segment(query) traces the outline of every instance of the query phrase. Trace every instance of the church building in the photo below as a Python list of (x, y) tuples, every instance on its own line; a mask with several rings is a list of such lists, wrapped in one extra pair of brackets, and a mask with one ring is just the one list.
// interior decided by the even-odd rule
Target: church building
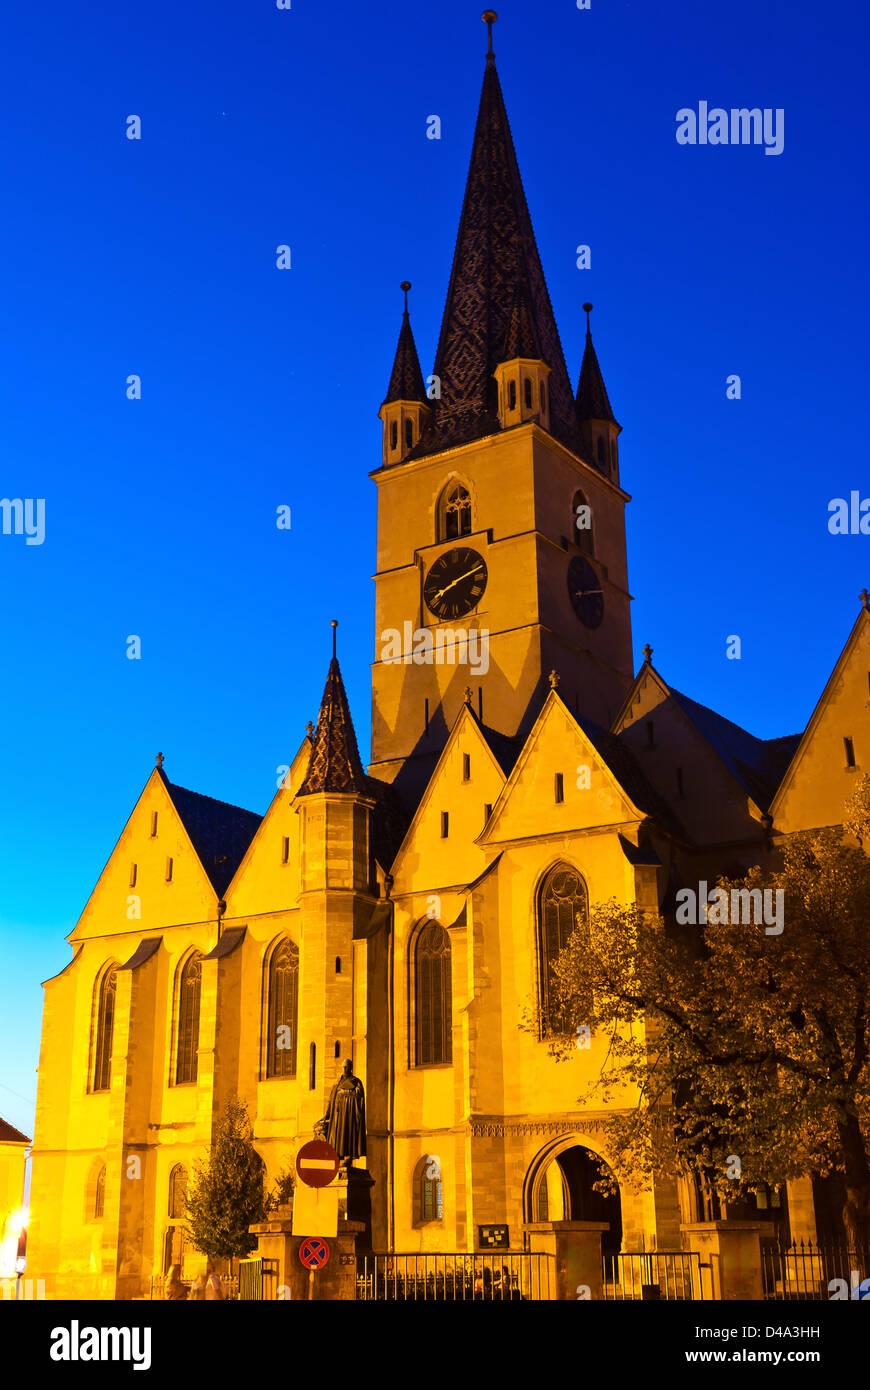
[[(481, 1249), (481, 1226), (506, 1225), (511, 1249), (524, 1249), (527, 1223), (564, 1219), (609, 1221), (606, 1250), (680, 1249), (680, 1224), (703, 1218), (702, 1195), (678, 1183), (637, 1190), (617, 1168), (618, 1198), (595, 1193), (596, 1160), (609, 1161), (602, 1110), (577, 1101), (602, 1064), (600, 1038), (565, 1062), (550, 1057), (546, 1033), (553, 960), (591, 904), (608, 899), (665, 911), (677, 887), (767, 863), (779, 840), (795, 831), (838, 823), (858, 769), (870, 767), (870, 604), (866, 598), (806, 730), (762, 740), (671, 687), (646, 648), (638, 670), (633, 659), (621, 434), (588, 325), (582, 363), (566, 365), (523, 188), (491, 42), (444, 314), (431, 375), (423, 376), (406, 303), (381, 416), (384, 454), (371, 473), (378, 496), (370, 763), (364, 767), (334, 645), (319, 713), (264, 817), (175, 784), (160, 755), (70, 938), (73, 959), (46, 985), (33, 1164), (28, 1274), (45, 1280), (48, 1297), (139, 1297), (174, 1262), (195, 1274), (202, 1259), (185, 1244), (184, 1191), (195, 1162), (206, 1154), (228, 1097), (245, 1100), (270, 1183), (312, 1136), (347, 1057), (364, 1085), (374, 1251), (464, 1252)], [(824, 1234), (819, 1187), (806, 1178), (775, 1194), (758, 1214), (799, 1239)]]

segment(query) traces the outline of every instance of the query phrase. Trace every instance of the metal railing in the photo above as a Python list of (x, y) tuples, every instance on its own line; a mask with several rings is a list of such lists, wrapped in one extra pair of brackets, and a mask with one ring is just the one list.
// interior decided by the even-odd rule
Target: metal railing
[(397, 1253), (360, 1256), (357, 1261), (356, 1298), (362, 1301), (534, 1301), (552, 1299), (555, 1295), (554, 1256), (542, 1253), (494, 1251), (483, 1253)]
[[(221, 1276), (221, 1283), (224, 1295), (225, 1301), (234, 1301), (240, 1297), (239, 1288), (239, 1281), (238, 1277)], [(154, 1275), (150, 1277), (147, 1299), (154, 1301), (161, 1301), (164, 1297), (164, 1289), (166, 1276)], [(190, 1289), (194, 1281), (190, 1279), (182, 1279), (181, 1282), (189, 1294)]]
[(701, 1265), (699, 1252), (677, 1251), (646, 1251), (603, 1255), (603, 1299), (610, 1300), (695, 1301), (704, 1298), (701, 1280)]
[(870, 1252), (850, 1250), (845, 1246), (836, 1244), (818, 1245), (802, 1241), (785, 1248), (764, 1242), (761, 1245), (763, 1299), (773, 1301), (827, 1301), (835, 1295), (851, 1297), (852, 1290), (870, 1275)]
[(275, 1301), (277, 1296), (278, 1261), (256, 1257), (239, 1259), (238, 1297), (240, 1301)]

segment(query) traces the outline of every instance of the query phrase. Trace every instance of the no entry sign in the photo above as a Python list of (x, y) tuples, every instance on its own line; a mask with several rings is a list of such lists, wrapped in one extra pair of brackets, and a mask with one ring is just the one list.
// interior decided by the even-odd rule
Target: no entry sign
[(307, 1185), (316, 1188), (328, 1185), (337, 1174), (340, 1164), (340, 1157), (334, 1148), (324, 1140), (312, 1140), (303, 1145), (296, 1158), (296, 1169), (299, 1179)]
[(320, 1269), (325, 1266), (329, 1258), (329, 1246), (326, 1241), (319, 1238), (306, 1238), (299, 1247), (299, 1257), (303, 1266), (310, 1270)]

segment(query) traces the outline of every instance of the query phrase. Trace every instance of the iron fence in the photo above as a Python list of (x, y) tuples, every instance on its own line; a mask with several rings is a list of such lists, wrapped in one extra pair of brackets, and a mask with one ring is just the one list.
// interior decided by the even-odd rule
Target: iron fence
[(239, 1260), (238, 1295), (239, 1301), (274, 1301), (277, 1297), (277, 1282), (278, 1266), (277, 1261), (256, 1257), (252, 1257)]
[(642, 1251), (603, 1255), (603, 1296), (605, 1300), (695, 1301), (704, 1298), (702, 1286), (702, 1267), (699, 1252), (681, 1251)]
[(762, 1286), (764, 1299), (771, 1301), (827, 1301), (835, 1295), (851, 1297), (852, 1291), (870, 1275), (870, 1252), (851, 1250), (844, 1245), (828, 1244), (817, 1245), (802, 1240), (799, 1245), (795, 1241), (790, 1247), (780, 1247), (766, 1242), (762, 1244)]
[(362, 1301), (534, 1301), (552, 1299), (555, 1295), (554, 1256), (542, 1253), (496, 1251), (483, 1253), (397, 1253), (360, 1256), (357, 1261), (356, 1297)]
[[(147, 1300), (163, 1301), (166, 1276), (160, 1275), (153, 1275), (150, 1279)], [(221, 1284), (225, 1300), (232, 1301), (240, 1298), (238, 1277), (221, 1276)], [(181, 1279), (181, 1283), (187, 1291), (188, 1298), (194, 1281), (190, 1279)]]

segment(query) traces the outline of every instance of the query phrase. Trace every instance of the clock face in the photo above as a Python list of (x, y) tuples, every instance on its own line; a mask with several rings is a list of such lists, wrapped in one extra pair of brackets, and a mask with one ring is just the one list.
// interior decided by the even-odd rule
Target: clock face
[(439, 619), (453, 619), (464, 616), (477, 606), (485, 591), (487, 580), (487, 568), (482, 556), (476, 551), (467, 547), (456, 547), (440, 555), (433, 563), (424, 582), (424, 599), (429, 610)]
[(602, 622), (604, 610), (604, 601), (600, 578), (588, 560), (581, 556), (574, 556), (569, 564), (567, 579), (569, 596), (574, 610), (581, 622), (589, 628), (597, 628)]

